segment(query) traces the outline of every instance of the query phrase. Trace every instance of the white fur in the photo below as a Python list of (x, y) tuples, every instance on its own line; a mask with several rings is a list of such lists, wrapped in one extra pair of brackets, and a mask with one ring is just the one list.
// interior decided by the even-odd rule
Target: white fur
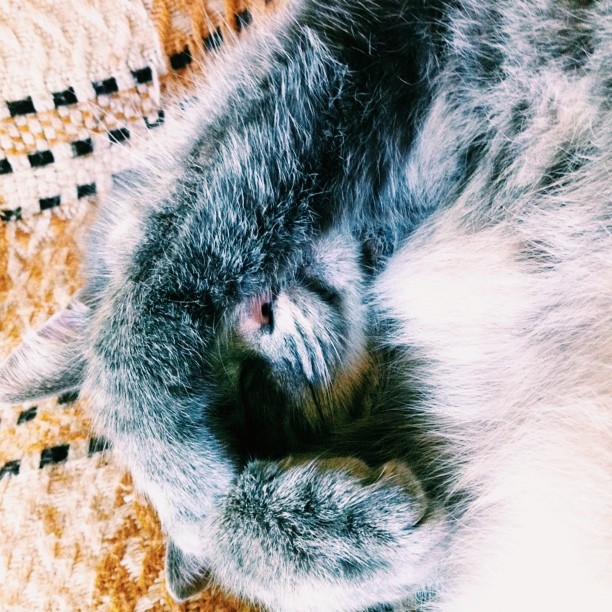
[[(612, 352), (612, 238), (597, 225), (597, 206), (589, 205), (590, 193), (585, 185), (580, 201), (551, 213), (536, 211), (512, 218), (497, 227), (476, 232), (458, 222), (457, 209), (440, 215), (405, 247), (379, 281), (380, 303), (404, 324), (392, 343), (405, 346), (408, 353), (425, 364), (410, 375), (425, 385), (432, 397), (423, 408), (437, 432), (450, 443), (456, 488), (480, 492), (453, 539), (443, 571), (448, 582), (437, 609), (450, 611), (499, 610), (608, 611), (612, 596)], [(562, 261), (555, 270), (534, 272), (532, 262), (521, 260), (519, 252), (526, 239), (541, 237), (544, 230), (555, 242), (555, 254)]]

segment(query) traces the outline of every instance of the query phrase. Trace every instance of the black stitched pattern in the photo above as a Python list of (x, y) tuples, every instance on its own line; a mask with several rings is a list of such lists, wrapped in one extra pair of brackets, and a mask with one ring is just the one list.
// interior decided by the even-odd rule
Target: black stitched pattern
[(8, 159), (0, 159), (0, 175), (12, 173), (13, 170), (11, 165)]
[(110, 139), (111, 143), (120, 143), (125, 141), (130, 138), (130, 133), (128, 128), (123, 127), (112, 130), (109, 130), (108, 134)]
[(20, 460), (13, 460), (5, 463), (0, 469), (0, 480), (6, 475), (18, 475), (20, 470)]
[(155, 121), (150, 121), (146, 116), (144, 119), (146, 127), (150, 129), (153, 128), (157, 127), (163, 124), (165, 119), (165, 115), (163, 110), (158, 111), (158, 117)]
[(21, 425), (28, 422), (32, 420), (36, 417), (37, 413), (37, 405), (25, 410), (20, 413), (17, 421), (17, 425)]
[(71, 145), (74, 157), (84, 156), (92, 153), (94, 149), (92, 139), (88, 138), (83, 140), (73, 141)]
[(74, 403), (78, 399), (79, 395), (78, 389), (75, 391), (68, 391), (58, 396), (57, 401), (58, 405), (66, 405)]
[(17, 209), (11, 210), (4, 210), (0, 211), (0, 219), (4, 222), (21, 220), (22, 216), (22, 208), (18, 207)]
[(70, 87), (63, 91), (57, 92), (53, 92), (52, 94), (55, 107), (65, 106), (78, 103), (78, 101), (74, 88)]
[(77, 185), (77, 198), (80, 199), (88, 196), (92, 196), (96, 194), (96, 184), (94, 183), (89, 184)]
[(110, 78), (105, 80), (92, 82), (92, 86), (97, 96), (115, 93), (118, 91), (118, 87), (115, 77)]
[(111, 443), (104, 438), (98, 437), (92, 437), (89, 441), (88, 452), (88, 456), (92, 456), (93, 454), (105, 451), (111, 447)]
[(28, 159), (32, 168), (45, 166), (54, 162), (54, 157), (52, 152), (48, 150), (33, 153), (28, 155)]
[(186, 48), (181, 52), (170, 56), (170, 61), (171, 67), (175, 70), (179, 70), (184, 68), (192, 62), (192, 56), (190, 51), (188, 47), (184, 47)]
[(235, 15), (236, 27), (239, 32), (249, 26), (252, 22), (252, 16), (251, 12), (247, 9)]
[(132, 71), (132, 75), (137, 84), (141, 84), (148, 83), (153, 80), (153, 76), (151, 68), (147, 66), (147, 67)]
[(6, 102), (11, 117), (28, 114), (36, 112), (32, 99), (29, 95), (27, 98), (20, 100), (10, 102)]
[(66, 444), (45, 449), (42, 451), (39, 468), (42, 468), (48, 465), (53, 465), (65, 462), (68, 456), (69, 446), (70, 445)]
[(60, 195), (52, 197), (39, 199), (39, 205), (41, 211), (48, 210), (59, 206), (61, 202)]
[(208, 51), (213, 51), (217, 49), (222, 45), (223, 41), (223, 35), (221, 29), (217, 28), (214, 32), (211, 33), (203, 39), (203, 43), (205, 47)]

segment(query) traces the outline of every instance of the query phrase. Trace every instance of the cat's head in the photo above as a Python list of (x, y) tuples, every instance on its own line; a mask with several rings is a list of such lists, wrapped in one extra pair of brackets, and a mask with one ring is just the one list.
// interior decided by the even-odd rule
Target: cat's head
[[(356, 408), (352, 400), (369, 366), (366, 343), (366, 310), (363, 301), (364, 287), (357, 246), (349, 235), (333, 231), (317, 239), (296, 258), (294, 267), (260, 284), (260, 290), (235, 296), (223, 311), (213, 311), (197, 296), (171, 296), (160, 288), (168, 288), (161, 277), (150, 284), (137, 277), (143, 272), (107, 273), (103, 285), (93, 272), (93, 282), (76, 296), (66, 309), (54, 315), (37, 333), (30, 333), (0, 368), (0, 400), (19, 403), (80, 388), (93, 400), (101, 425), (113, 435), (118, 430), (138, 426), (121, 422), (138, 414), (157, 416), (137, 404), (154, 403), (156, 394), (162, 393), (170, 411), (174, 394), (178, 403), (191, 395), (195, 398), (209, 396), (225, 415), (219, 415), (244, 436), (256, 438), (248, 451), (279, 455), (348, 418)], [(126, 415), (107, 407), (108, 403), (133, 404)], [(212, 408), (202, 405), (204, 413)], [(130, 266), (137, 266), (133, 257)]]
[(182, 226), (178, 227), (176, 210), (169, 215), (162, 206), (144, 211), (137, 198), (129, 198), (118, 207), (106, 206), (92, 232), (86, 268), (87, 284), (66, 309), (54, 315), (40, 331), (29, 335), (0, 368), (0, 401), (21, 402), (80, 388), (93, 402), (99, 427), (112, 438), (123, 435), (138, 437), (147, 420), (160, 421), (171, 439), (175, 427), (215, 429), (214, 436), (238, 435), (247, 454), (279, 455), (303, 444), (350, 416), (356, 408), (353, 400), (368, 367), (364, 283), (358, 246), (349, 231), (335, 230), (283, 241), (283, 211), (276, 211), (278, 235), (271, 231), (262, 237), (259, 219), (236, 218), (236, 210), (228, 210), (227, 218), (219, 222), (213, 214), (185, 213)]

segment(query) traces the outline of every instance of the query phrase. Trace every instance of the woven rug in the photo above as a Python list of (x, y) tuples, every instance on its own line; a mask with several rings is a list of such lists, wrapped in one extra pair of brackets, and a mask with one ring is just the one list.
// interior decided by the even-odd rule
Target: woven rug
[[(188, 98), (190, 85), (218, 47), (234, 43), (243, 31), (273, 8), (273, 1), (110, 0), (10, 0), (0, 5), (0, 324), (0, 359), (5, 358), (27, 331), (38, 327), (55, 311), (65, 306), (80, 285), (79, 264), (88, 226), (109, 188), (112, 173), (130, 165), (130, 145), (141, 143), (163, 127), (169, 111), (181, 97)], [(164, 544), (154, 512), (133, 488), (129, 475), (113, 458), (111, 450), (91, 433), (87, 402), (69, 394), (32, 405), (0, 406), (0, 609), (4, 611), (145, 610), (252, 610), (213, 587), (183, 606), (174, 604), (166, 592), (163, 568)]]

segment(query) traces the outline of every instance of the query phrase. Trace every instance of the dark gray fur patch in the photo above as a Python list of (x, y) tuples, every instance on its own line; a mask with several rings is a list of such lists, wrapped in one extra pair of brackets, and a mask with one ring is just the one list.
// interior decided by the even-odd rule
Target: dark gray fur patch
[(584, 167), (592, 158), (595, 151), (591, 147), (577, 146), (577, 143), (569, 142), (561, 145), (558, 149), (552, 164), (548, 167), (543, 176), (540, 184), (541, 188), (547, 191), (557, 190), (568, 184), (574, 177), (573, 175)]

